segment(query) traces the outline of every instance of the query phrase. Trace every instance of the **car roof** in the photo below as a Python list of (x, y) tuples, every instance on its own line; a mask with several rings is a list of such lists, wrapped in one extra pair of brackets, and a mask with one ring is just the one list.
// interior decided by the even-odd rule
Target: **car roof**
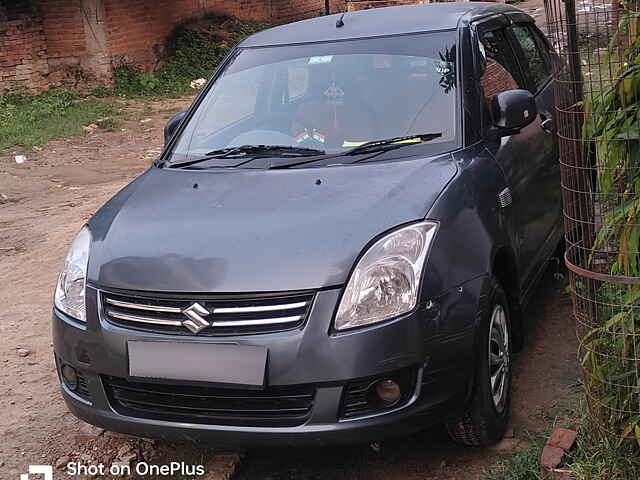
[(318, 17), (272, 28), (257, 33), (242, 41), (240, 47), (255, 47), (332, 41), (444, 30), (457, 29), (463, 16), (471, 21), (490, 15), (512, 12), (525, 13), (509, 5), (495, 3), (475, 2), (447, 2), (378, 8), (344, 13), (344, 25), (339, 28), (335, 26), (342, 13)]

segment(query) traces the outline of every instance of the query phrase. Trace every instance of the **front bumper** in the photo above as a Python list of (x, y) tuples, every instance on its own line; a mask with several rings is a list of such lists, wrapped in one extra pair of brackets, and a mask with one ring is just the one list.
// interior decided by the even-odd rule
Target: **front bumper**
[[(81, 419), (109, 430), (146, 437), (244, 447), (266, 445), (313, 445), (362, 442), (416, 431), (458, 413), (465, 404), (472, 380), (474, 327), (482, 278), (466, 283), (464, 294), (454, 292), (438, 299), (437, 308), (418, 308), (415, 312), (392, 321), (367, 328), (338, 334), (331, 333), (330, 324), (340, 291), (335, 289), (318, 291), (306, 325), (298, 330), (270, 334), (227, 337), (223, 340), (242, 344), (267, 346), (269, 353), (267, 372), (268, 386), (314, 385), (315, 395), (309, 416), (301, 425), (281, 427), (246, 425), (214, 425), (127, 415), (113, 406), (104, 383), (104, 376), (128, 379), (127, 341), (167, 339), (171, 336), (129, 330), (114, 326), (101, 317), (98, 290), (87, 287), (87, 324), (82, 326), (55, 309), (53, 315), (53, 333), (56, 358), (82, 372), (86, 385), (86, 395), (77, 395), (63, 385), (63, 395), (70, 410)], [(340, 418), (346, 386), (359, 379), (378, 376), (411, 368), (418, 374), (414, 395), (397, 408), (352, 418)], [(179, 336), (174, 340), (213, 343), (221, 339)]]

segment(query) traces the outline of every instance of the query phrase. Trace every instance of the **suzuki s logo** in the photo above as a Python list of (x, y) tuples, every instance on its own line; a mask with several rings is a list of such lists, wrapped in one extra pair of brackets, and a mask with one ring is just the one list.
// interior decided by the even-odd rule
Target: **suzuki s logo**
[(207, 316), (211, 313), (204, 307), (197, 302), (182, 311), (182, 314), (186, 316), (187, 320), (182, 321), (182, 325), (189, 329), (192, 333), (196, 334), (205, 328), (210, 326), (209, 322), (202, 317)]
[[(53, 480), (53, 467), (50, 465), (30, 465), (28, 469), (28, 473), (22, 474), (20, 476), (20, 480)], [(37, 479), (36, 479), (35, 475), (38, 475)], [(42, 474), (42, 477), (38, 476)]]

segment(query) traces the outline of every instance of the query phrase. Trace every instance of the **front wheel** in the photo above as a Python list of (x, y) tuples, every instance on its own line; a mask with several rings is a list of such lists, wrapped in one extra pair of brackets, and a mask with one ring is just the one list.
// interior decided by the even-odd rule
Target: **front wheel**
[(507, 297), (497, 280), (492, 279), (489, 294), (485, 297), (488, 301), (483, 308), (476, 359), (475, 383), (471, 403), (466, 412), (446, 424), (447, 430), (454, 441), (468, 446), (485, 446), (494, 444), (503, 438), (509, 419), (511, 395), (511, 375), (512, 345), (511, 325)]

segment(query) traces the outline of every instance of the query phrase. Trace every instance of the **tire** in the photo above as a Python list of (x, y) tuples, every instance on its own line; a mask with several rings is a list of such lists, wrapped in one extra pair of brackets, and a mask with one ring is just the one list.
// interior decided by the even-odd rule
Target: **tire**
[[(491, 278), (485, 305), (481, 312), (481, 321), (479, 326), (474, 387), (470, 404), (466, 412), (446, 423), (447, 432), (455, 442), (470, 446), (486, 446), (495, 444), (503, 438), (509, 421), (511, 397), (512, 354), (513, 350), (511, 324), (507, 297), (503, 289), (495, 278)], [(492, 391), (492, 380), (495, 387)]]

